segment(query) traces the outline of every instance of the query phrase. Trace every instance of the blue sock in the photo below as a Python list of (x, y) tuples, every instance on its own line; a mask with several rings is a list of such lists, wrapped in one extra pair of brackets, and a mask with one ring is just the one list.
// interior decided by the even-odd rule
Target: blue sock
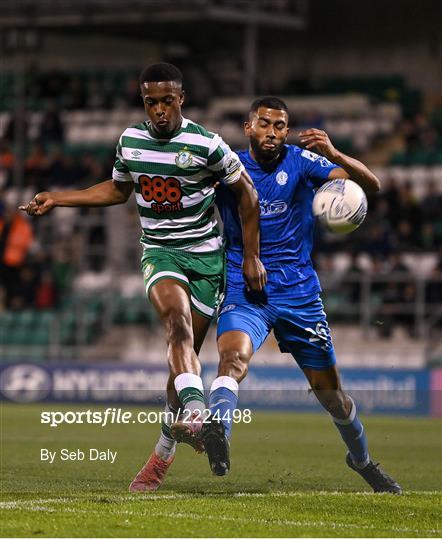
[(209, 407), (212, 413), (224, 424), (226, 436), (230, 439), (231, 433), (233, 416), (233, 412), (236, 408), (238, 399), (238, 393), (239, 385), (232, 377), (226, 376), (220, 376), (215, 379), (212, 384), (209, 397)]
[(356, 415), (356, 408), (355, 404), (351, 398), (347, 396), (352, 401), (352, 408), (349, 417), (346, 419), (338, 419), (333, 417), (333, 420), (343, 439), (349, 451), (355, 465), (361, 468), (365, 467), (370, 461), (368, 450), (368, 443), (363, 426)]

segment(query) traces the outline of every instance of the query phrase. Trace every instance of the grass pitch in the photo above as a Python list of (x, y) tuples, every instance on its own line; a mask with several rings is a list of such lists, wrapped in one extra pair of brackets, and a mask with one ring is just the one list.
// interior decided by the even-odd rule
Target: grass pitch
[[(344, 463), (345, 448), (337, 431), (326, 414), (253, 413), (251, 423), (234, 425), (231, 474), (224, 478), (212, 477), (206, 456), (198, 456), (189, 447), (181, 446), (164, 485), (156, 494), (128, 494), (129, 483), (151, 451), (159, 431), (159, 425), (113, 425), (102, 428), (95, 425), (65, 425), (55, 428), (40, 424), (41, 410), (103, 410), (103, 406), (53, 405), (42, 404), (25, 406), (2, 404), (1, 514), (0, 529), (2, 536), (113, 537), (300, 537), (437, 537), (442, 535), (442, 426), (439, 419), (363, 417), (373, 458), (381, 461), (383, 467), (400, 482), (405, 492), (404, 496), (377, 495)], [(56, 460), (51, 464), (40, 460), (40, 448), (88, 451), (90, 447), (118, 451), (116, 463)]]

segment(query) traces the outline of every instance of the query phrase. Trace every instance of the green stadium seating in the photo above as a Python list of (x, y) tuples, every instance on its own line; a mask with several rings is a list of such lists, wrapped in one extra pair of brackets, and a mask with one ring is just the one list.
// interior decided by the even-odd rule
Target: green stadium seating
[(394, 153), (390, 161), (391, 166), (392, 165), (399, 165), (403, 166), (405, 165), (409, 165), (409, 159), (406, 153), (404, 152), (397, 152), (395, 153)]

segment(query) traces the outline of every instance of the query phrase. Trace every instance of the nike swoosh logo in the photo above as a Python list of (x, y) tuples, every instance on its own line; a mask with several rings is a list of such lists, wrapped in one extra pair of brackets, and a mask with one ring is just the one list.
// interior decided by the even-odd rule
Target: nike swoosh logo
[(217, 406), (223, 403), (229, 403), (229, 400), (227, 399), (221, 399), (216, 402), (217, 403), (212, 404), (212, 408), (213, 407)]

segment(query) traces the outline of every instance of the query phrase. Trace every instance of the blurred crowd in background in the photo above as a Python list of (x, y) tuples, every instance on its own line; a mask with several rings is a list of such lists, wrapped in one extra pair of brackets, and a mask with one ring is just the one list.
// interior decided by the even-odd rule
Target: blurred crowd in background
[[(71, 290), (73, 277), (80, 266), (93, 271), (103, 271), (103, 260), (93, 248), (99, 244), (105, 252), (108, 233), (100, 210), (95, 211), (97, 218), (92, 226), (84, 227), (82, 222), (93, 210), (80, 211), (77, 222), (69, 232), (69, 238), (61, 235), (57, 242), (43, 245), (39, 231), (41, 221), (29, 218), (17, 209), (17, 204), (27, 202), (26, 197), (43, 190), (75, 188), (84, 188), (111, 176), (115, 148), (108, 145), (74, 150), (66, 142), (66, 129), (61, 112), (66, 110), (129, 109), (138, 108), (143, 115), (136, 75), (129, 73), (123, 78), (119, 72), (104, 78), (70, 77), (57, 72), (43, 74), (28, 74), (26, 82), (26, 101), (28, 109), (17, 116), (10, 110), (2, 114), (3, 122), (0, 141), (0, 310), (53, 309), (59, 307)], [(416, 269), (403, 263), (402, 254), (410, 253), (419, 254), (431, 252), (437, 256), (430, 273), (438, 277), (442, 271), (442, 195), (440, 185), (435, 179), (427, 179), (416, 196), (416, 183), (411, 181), (399, 182), (389, 176), (387, 167), (381, 193), (369, 199), (369, 211), (366, 221), (358, 231), (345, 238), (330, 234), (317, 228), (314, 259), (326, 287), (333, 287), (335, 254), (345, 250), (351, 260), (346, 272), (388, 276), (391, 272), (416, 273)], [(421, 164), (427, 166), (442, 163), (442, 124), (440, 111), (425, 111), (414, 94), (413, 106), (405, 109), (395, 132), (401, 141), (399, 153), (396, 145), (387, 160), (386, 166)], [(390, 302), (413, 302), (416, 294), (415, 286), (388, 282), (377, 285), (377, 293)], [(23, 158), (24, 182), (18, 191), (14, 186), (15, 154), (14, 140), (16, 129), (22, 130), (26, 137), (25, 154)], [(321, 115), (313, 110), (303, 117), (293, 117), (292, 128), (323, 126)], [(441, 287), (428, 284), (425, 295), (428, 302), (442, 302)], [(37, 128), (29, 129), (30, 110), (38, 110), (42, 116)], [(355, 284), (346, 291), (349, 300), (357, 302), (360, 297), (360, 286)], [(138, 270), (138, 259), (131, 264), (134, 272)], [(72, 247), (82, 243), (86, 249), (77, 250)], [(80, 264), (79, 257), (87, 257), (87, 264)], [(370, 262), (361, 265), (361, 256)], [(298, 83), (295, 87), (302, 92), (303, 86)], [(239, 127), (242, 118), (236, 118)]]

